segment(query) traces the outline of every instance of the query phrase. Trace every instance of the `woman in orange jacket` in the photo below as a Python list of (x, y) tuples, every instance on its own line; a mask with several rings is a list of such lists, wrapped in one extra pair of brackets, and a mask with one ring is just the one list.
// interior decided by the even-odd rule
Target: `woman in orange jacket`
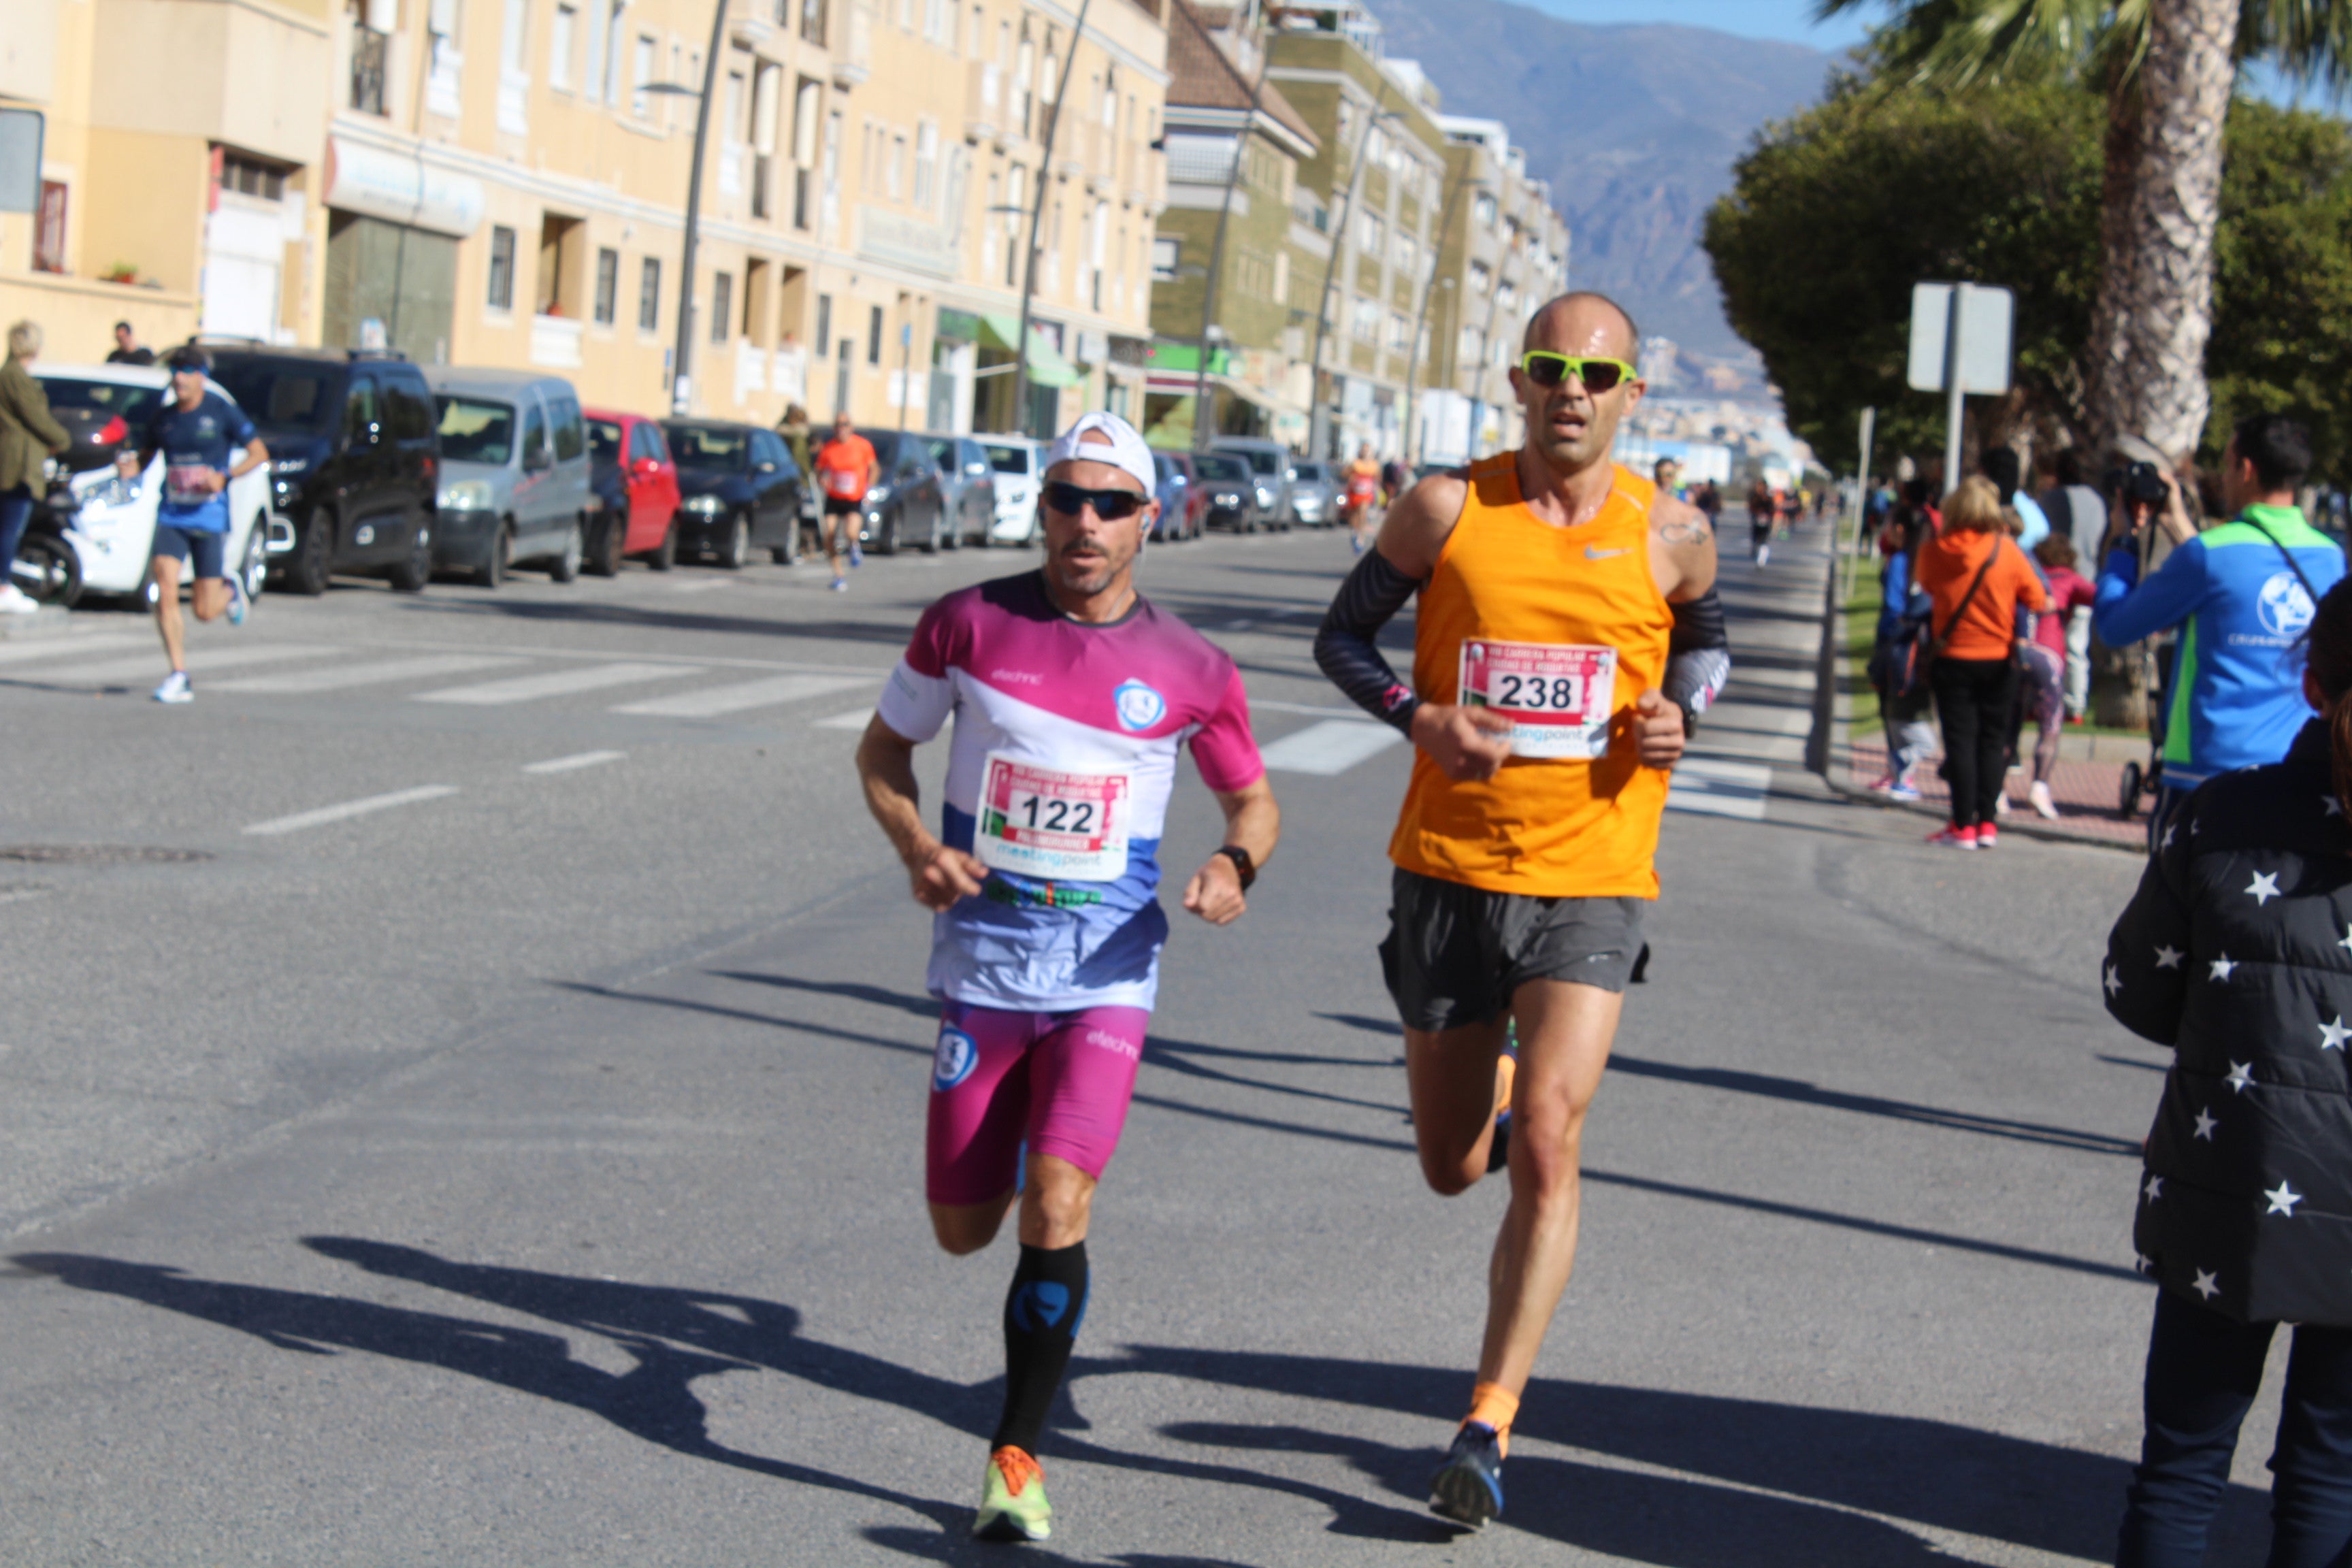
[(1996, 805), (2005, 774), (2009, 715), (2017, 679), (2012, 647), (2021, 636), (2019, 610), (2046, 610), (2048, 600), (2036, 572), (2005, 529), (2000, 493), (1989, 479), (1972, 476), (1946, 499), (1940, 532), (1922, 542), (1916, 577), (1933, 601), (1932, 628), (1941, 646), (1929, 677), (1944, 735), (1945, 770), (1951, 795), (1951, 822), (1930, 840), (1963, 849), (1992, 848), (1996, 841)]

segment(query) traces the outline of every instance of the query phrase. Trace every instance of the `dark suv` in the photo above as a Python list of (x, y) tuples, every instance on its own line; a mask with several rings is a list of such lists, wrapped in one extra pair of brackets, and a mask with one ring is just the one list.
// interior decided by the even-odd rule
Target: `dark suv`
[[(271, 578), (294, 593), (319, 595), (335, 572), (385, 575), (404, 592), (424, 588), (432, 573), (431, 538), (438, 474), (437, 425), (431, 394), (420, 370), (403, 357), (387, 353), (268, 347), (242, 342), (204, 344), (213, 360), (213, 374), (253, 420), (272, 458), (274, 513)], [(281, 550), (275, 543), (290, 531), (291, 543)]]

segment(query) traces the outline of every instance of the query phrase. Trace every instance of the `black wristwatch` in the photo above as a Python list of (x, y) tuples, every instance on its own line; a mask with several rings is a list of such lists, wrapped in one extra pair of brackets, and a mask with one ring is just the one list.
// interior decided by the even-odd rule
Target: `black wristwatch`
[(1685, 737), (1686, 741), (1696, 735), (1699, 721), (1699, 711), (1689, 705), (1685, 703), (1678, 705), (1683, 718)]
[(1237, 869), (1243, 891), (1246, 892), (1253, 885), (1257, 873), (1253, 858), (1245, 848), (1236, 846), (1228, 845), (1220, 847), (1216, 853), (1229, 858)]

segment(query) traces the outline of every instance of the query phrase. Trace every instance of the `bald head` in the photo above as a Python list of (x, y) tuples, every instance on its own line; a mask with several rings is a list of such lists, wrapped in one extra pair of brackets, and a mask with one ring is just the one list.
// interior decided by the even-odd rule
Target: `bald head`
[(1539, 307), (1531, 316), (1523, 335), (1522, 351), (1542, 348), (1578, 354), (1616, 358), (1638, 363), (1639, 330), (1630, 313), (1610, 297), (1596, 291), (1578, 290), (1559, 295)]

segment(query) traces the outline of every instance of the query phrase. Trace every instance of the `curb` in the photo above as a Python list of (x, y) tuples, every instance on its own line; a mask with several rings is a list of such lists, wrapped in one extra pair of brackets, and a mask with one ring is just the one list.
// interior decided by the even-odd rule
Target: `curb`
[[(1927, 802), (1895, 802), (1853, 782), (1850, 766), (1851, 698), (1838, 689), (1839, 652), (1838, 557), (1833, 537), (1830, 546), (1815, 703), (1815, 744), (1809, 748), (1808, 763), (1832, 794), (1853, 803), (1911, 814), (1934, 821), (1945, 820), (1946, 811)], [(2000, 834), (2096, 847), (2145, 857), (2144, 845), (2122, 842), (2044, 821), (2028, 812), (2015, 812), (2000, 822)]]

